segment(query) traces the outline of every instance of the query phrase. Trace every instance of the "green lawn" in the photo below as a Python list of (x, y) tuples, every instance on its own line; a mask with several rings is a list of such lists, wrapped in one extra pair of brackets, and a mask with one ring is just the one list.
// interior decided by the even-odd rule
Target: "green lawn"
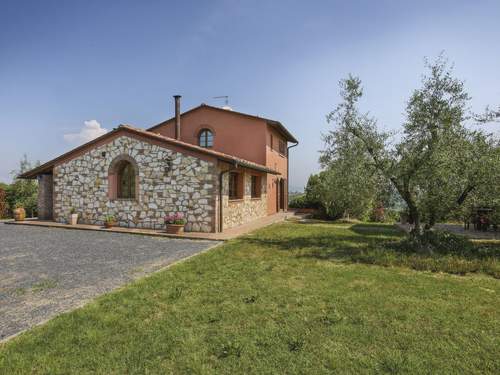
[(147, 373), (170, 374), (234, 374), (431, 373), (500, 374), (500, 280), (494, 277), (498, 268), (498, 249), (489, 249), (487, 258), (463, 259), (462, 262), (487, 262), (474, 274), (458, 275), (415, 270), (411, 268), (455, 270), (436, 258), (416, 262), (417, 256), (394, 252), (388, 242), (397, 241), (400, 234), (388, 225), (359, 224), (354, 225), (282, 223), (259, 231), (250, 236), (235, 240), (100, 298), (85, 307), (61, 316), (19, 337), (0, 347), (0, 374), (38, 374), (98, 373), (105, 374)]

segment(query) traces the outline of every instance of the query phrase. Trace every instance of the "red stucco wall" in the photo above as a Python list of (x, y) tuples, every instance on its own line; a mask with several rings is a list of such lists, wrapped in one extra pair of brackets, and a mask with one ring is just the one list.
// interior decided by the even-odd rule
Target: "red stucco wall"
[[(210, 107), (202, 107), (194, 111), (185, 113), (181, 117), (181, 140), (193, 144), (198, 144), (198, 135), (201, 129), (206, 128), (210, 129), (214, 134), (214, 144), (212, 149), (232, 155), (264, 165), (266, 161), (265, 143), (266, 121), (234, 114), (234, 113), (211, 109)], [(175, 129), (174, 121), (170, 120), (163, 125), (156, 128), (153, 131), (169, 137), (175, 138)]]
[[(268, 186), (267, 187), (268, 195), (267, 193), (268, 201), (268, 214), (272, 214), (277, 212), (277, 201), (278, 197), (277, 186), (277, 180), (281, 178), (288, 180), (287, 171), (287, 156), (279, 153), (279, 140), (284, 140), (284, 137), (274, 129), (269, 126), (267, 127), (266, 144), (266, 165), (271, 168), (281, 173), (282, 174), (277, 176), (268, 174), (267, 179)], [(285, 195), (284, 199), (285, 205), (285, 210), (288, 199), (286, 188), (286, 183), (285, 185)], [(271, 145), (271, 134), (272, 136), (273, 145)]]
[[(206, 127), (214, 133), (214, 143), (212, 149), (264, 165), (282, 173), (278, 176), (267, 174), (267, 200), (268, 214), (277, 213), (277, 181), (281, 178), (288, 182), (287, 169), (287, 156), (279, 153), (279, 140), (286, 140), (283, 136), (273, 128), (263, 119), (248, 117), (228, 111), (227, 112), (207, 107), (201, 107), (193, 111), (182, 114), (181, 119), (181, 140), (193, 144), (198, 144), (198, 136), (200, 131)], [(175, 123), (172, 119), (155, 128), (151, 131), (170, 137), (175, 138)], [(288, 198), (287, 185), (285, 181), (285, 192), (284, 201), (286, 210)], [(273, 140), (274, 147), (271, 147), (271, 133)]]

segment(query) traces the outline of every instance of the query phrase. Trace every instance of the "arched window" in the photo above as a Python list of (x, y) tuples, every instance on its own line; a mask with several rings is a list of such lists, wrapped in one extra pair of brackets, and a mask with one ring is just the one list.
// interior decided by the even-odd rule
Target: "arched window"
[(208, 129), (202, 129), (199, 134), (199, 146), (209, 148), (213, 147), (213, 133)]
[(138, 171), (136, 162), (132, 158), (127, 155), (123, 155), (118, 157), (111, 163), (109, 171), (109, 195), (110, 199), (137, 199), (138, 175)]
[(121, 160), (117, 166), (117, 198), (127, 199), (131, 199), (135, 198), (135, 173), (134, 168), (131, 163), (125, 160)]

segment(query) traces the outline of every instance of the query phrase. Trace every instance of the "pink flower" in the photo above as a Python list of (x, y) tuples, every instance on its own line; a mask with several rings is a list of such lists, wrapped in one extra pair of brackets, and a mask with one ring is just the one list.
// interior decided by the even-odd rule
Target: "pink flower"
[(178, 212), (174, 214), (165, 215), (164, 220), (165, 224), (184, 224), (185, 222), (183, 213), (179, 212)]

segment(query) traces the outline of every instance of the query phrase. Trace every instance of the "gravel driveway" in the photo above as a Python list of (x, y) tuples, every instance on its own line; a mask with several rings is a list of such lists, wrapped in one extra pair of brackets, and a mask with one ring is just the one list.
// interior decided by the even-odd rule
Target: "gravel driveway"
[(173, 262), (204, 250), (218, 243), (213, 241), (197, 241), (182, 239), (174, 239), (115, 233), (10, 225), (0, 224), (0, 341), (55, 316), (60, 313), (76, 308), (95, 297), (125, 284), (134, 279), (157, 270)]

